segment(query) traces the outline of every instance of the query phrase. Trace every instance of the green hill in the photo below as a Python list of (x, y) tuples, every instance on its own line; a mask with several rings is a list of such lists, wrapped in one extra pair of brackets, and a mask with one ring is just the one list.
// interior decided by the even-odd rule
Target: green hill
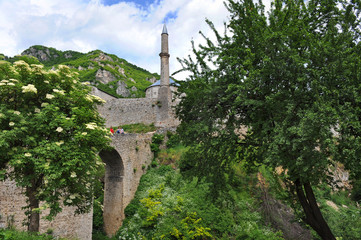
[(145, 97), (145, 89), (152, 84), (155, 80), (160, 78), (158, 74), (150, 72), (112, 54), (105, 53), (100, 50), (97, 50), (86, 53), (82, 53), (70, 50), (66, 51), (61, 51), (54, 48), (37, 45), (35, 45), (22, 52), (21, 56), (17, 56), (10, 58), (4, 56), (0, 57), (8, 61), (13, 62), (21, 59), (23, 55), (31, 56), (36, 58), (47, 68), (52, 68), (60, 64), (69, 66), (79, 73), (80, 80), (84, 82), (90, 82), (91, 84), (99, 89), (119, 98), (124, 97)]

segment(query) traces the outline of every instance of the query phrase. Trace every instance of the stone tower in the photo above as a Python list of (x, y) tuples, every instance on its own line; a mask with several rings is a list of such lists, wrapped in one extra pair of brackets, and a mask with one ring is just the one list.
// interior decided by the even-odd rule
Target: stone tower
[(171, 92), (169, 84), (169, 58), (170, 56), (168, 48), (168, 33), (165, 23), (163, 29), (161, 36), (161, 53), (159, 54), (161, 62), (161, 72), (160, 87), (158, 93), (158, 99), (159, 107), (157, 115), (157, 122), (159, 126), (166, 125), (170, 116)]
[(164, 23), (163, 30), (161, 36), (161, 52), (159, 55), (161, 59), (161, 73), (160, 86), (169, 86), (169, 58), (170, 56), (168, 46), (168, 34), (167, 29), (165, 24)]

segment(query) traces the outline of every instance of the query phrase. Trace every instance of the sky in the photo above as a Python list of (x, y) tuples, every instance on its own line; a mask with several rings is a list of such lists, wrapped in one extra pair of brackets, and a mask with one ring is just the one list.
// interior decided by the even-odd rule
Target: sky
[[(182, 68), (176, 58), (183, 58), (191, 54), (191, 39), (197, 44), (204, 42), (198, 31), (201, 31), (207, 36), (213, 36), (212, 31), (205, 22), (206, 18), (210, 19), (222, 33), (224, 29), (223, 23), (228, 21), (229, 14), (223, 4), (223, 0), (0, 0), (0, 52), (8, 56), (18, 55), (23, 51), (33, 45), (42, 45), (64, 51), (72, 50), (86, 53), (93, 50), (99, 49), (107, 53), (113, 54), (149, 71), (160, 73), (160, 39), (164, 21), (166, 21), (169, 36), (170, 72), (172, 73)], [(174, 75), (176, 79), (184, 79), (188, 73)]]

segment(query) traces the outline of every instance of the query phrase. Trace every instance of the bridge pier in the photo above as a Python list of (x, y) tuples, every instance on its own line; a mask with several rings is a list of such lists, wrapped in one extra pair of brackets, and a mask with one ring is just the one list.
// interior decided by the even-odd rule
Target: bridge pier
[(109, 237), (115, 234), (122, 222), (124, 218), (123, 203), (123, 187), (124, 167), (123, 162), (118, 152), (114, 149), (110, 151), (103, 151), (99, 153), (100, 157), (106, 163), (105, 170), (104, 203), (103, 215), (104, 223), (104, 230)]
[(105, 164), (105, 170), (104, 203), (103, 216), (105, 233), (110, 237), (114, 235), (121, 225), (125, 217), (124, 210), (133, 198), (139, 184), (141, 176), (145, 173), (146, 169), (153, 159), (153, 153), (151, 152), (150, 145), (153, 133), (146, 133), (144, 134), (116, 134), (112, 137), (112, 141), (111, 145), (114, 149), (106, 151), (101, 151), (99, 155)]

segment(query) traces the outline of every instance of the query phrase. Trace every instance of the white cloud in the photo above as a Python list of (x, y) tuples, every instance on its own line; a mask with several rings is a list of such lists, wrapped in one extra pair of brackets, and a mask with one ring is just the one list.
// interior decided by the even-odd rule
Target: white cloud
[[(104, 6), (100, 0), (89, 1), (83, 0), (20, 0), (14, 1), (0, 0), (0, 53), (10, 56), (18, 54), (32, 45), (43, 45), (56, 48), (60, 50), (74, 50), (84, 52), (99, 49), (116, 55), (152, 72), (159, 72), (160, 37), (164, 17), (170, 12), (176, 12), (176, 18), (171, 18), (167, 24), (169, 35), (169, 40), (171, 59), (170, 58), (171, 73), (181, 68), (175, 57), (185, 57), (191, 52), (191, 38), (197, 43), (202, 41), (198, 31), (200, 30), (207, 35), (211, 35), (211, 31), (205, 22), (205, 18), (212, 20), (216, 26), (221, 28), (228, 14), (223, 4), (223, 0), (163, 0), (157, 1), (146, 9), (130, 3), (122, 2), (109, 6)], [(180, 74), (176, 78), (183, 78)]]

